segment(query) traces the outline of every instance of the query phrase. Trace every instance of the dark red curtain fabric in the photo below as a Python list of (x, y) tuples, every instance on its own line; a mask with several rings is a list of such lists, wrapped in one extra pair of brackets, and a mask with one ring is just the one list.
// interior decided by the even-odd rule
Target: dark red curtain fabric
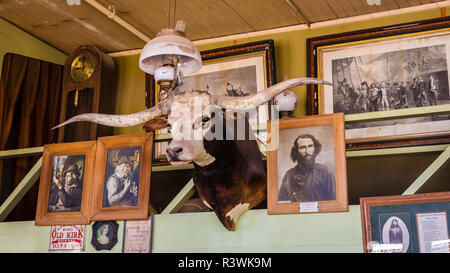
[[(16, 149), (41, 146), (57, 142), (57, 130), (49, 129), (58, 124), (60, 107), (63, 70), (63, 66), (15, 54), (5, 54), (0, 85), (0, 150)], [(20, 182), (39, 158), (37, 155), (32, 157), (23, 157), (12, 159), (6, 159), (0, 162), (0, 178), (3, 178), (0, 186), (2, 196), (7, 196)], [(33, 220), (35, 216), (38, 188), (37, 182), (22, 200), (10, 214), (6, 221), (18, 221)]]

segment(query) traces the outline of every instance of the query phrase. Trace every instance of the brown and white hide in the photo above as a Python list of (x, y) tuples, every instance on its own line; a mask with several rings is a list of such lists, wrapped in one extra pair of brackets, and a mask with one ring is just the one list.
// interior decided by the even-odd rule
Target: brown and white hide
[[(205, 151), (215, 159), (211, 164), (203, 166), (195, 164), (193, 180), (199, 196), (204, 203), (213, 210), (226, 229), (233, 231), (236, 229), (238, 220), (243, 213), (261, 203), (266, 197), (266, 174), (263, 163), (261, 154), (254, 138), (254, 134), (249, 126), (247, 117), (240, 121), (245, 121), (245, 139), (237, 139), (237, 120), (233, 118), (223, 118), (223, 124), (215, 124), (215, 127), (223, 125), (223, 140), (212, 139), (207, 137), (203, 140)], [(235, 136), (227, 141), (226, 137), (227, 131), (229, 136)]]

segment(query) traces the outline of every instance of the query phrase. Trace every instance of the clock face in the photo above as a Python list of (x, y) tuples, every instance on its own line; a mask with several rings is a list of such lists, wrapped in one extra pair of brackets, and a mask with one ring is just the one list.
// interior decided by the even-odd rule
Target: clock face
[(73, 61), (71, 65), (71, 75), (73, 80), (77, 82), (81, 82), (85, 81), (90, 78), (94, 71), (95, 65), (95, 60), (93, 56), (91, 54), (87, 53), (83, 53), (76, 57)]

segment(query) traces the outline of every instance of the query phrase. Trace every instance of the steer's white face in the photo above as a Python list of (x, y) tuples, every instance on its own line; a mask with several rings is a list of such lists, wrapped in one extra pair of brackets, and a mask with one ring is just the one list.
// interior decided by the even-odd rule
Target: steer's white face
[(166, 155), (169, 162), (174, 165), (186, 164), (192, 161), (201, 166), (206, 166), (213, 162), (215, 158), (206, 152), (203, 142), (205, 135), (210, 129), (213, 123), (215, 106), (210, 104), (210, 95), (205, 92), (200, 92), (196, 91), (177, 95), (176, 100), (171, 104), (170, 113), (168, 117), (168, 122), (173, 139), (166, 150)]

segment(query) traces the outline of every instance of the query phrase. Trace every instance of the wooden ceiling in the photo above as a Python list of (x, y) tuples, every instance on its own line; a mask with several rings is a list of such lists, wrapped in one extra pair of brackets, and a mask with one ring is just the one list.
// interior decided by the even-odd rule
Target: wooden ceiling
[[(80, 5), (68, 5), (72, 0), (1, 0), (0, 5), (0, 16), (11, 23), (52, 46), (68, 54), (80, 45), (85, 44), (92, 44), (107, 53), (136, 49), (141, 49), (145, 44), (147, 38), (151, 39), (163, 28), (167, 28), (169, 21), (169, 0), (79, 0)], [(360, 15), (440, 2), (446, 2), (442, 0), (381, 0), (381, 6), (369, 6), (366, 0), (176, 0), (176, 20), (183, 19), (187, 23), (186, 36), (192, 40), (198, 40), (302, 24), (308, 24)], [(124, 21), (143, 35), (139, 37), (117, 23), (117, 19)], [(109, 17), (101, 9), (112, 12)]]

